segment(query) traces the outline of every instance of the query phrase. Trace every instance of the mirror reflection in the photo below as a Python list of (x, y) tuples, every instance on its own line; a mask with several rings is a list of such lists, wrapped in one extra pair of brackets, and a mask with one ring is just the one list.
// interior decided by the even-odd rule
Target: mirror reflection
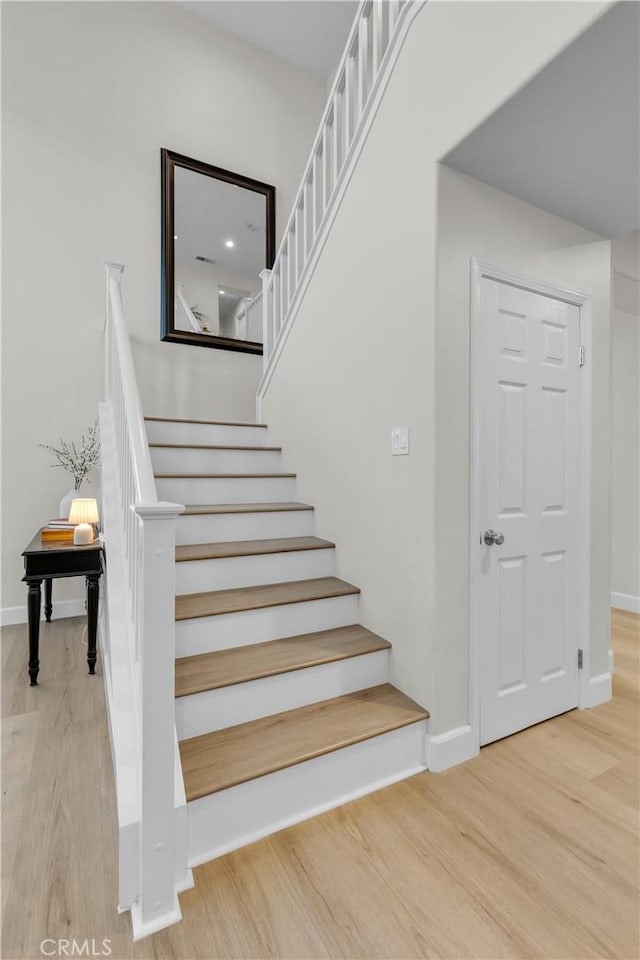
[(262, 315), (258, 303), (251, 309), (251, 304), (261, 289), (260, 272), (273, 261), (274, 188), (163, 150), (163, 196), (165, 207), (163, 221), (164, 284), (163, 323), (163, 339), (261, 353)]

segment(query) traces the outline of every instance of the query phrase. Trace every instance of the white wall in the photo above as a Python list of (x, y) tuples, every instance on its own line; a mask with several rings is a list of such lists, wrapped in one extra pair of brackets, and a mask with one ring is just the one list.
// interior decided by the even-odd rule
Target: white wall
[(640, 270), (638, 231), (612, 243), (613, 291), (612, 338), (612, 436), (611, 454), (612, 474), (612, 605), (635, 609), (640, 613), (640, 463), (640, 328), (638, 280)]
[[(414, 23), (265, 398), (264, 411), (274, 442), (283, 442), (288, 466), (299, 473), (301, 498), (316, 505), (318, 534), (336, 539), (339, 574), (362, 587), (362, 622), (392, 641), (392, 678), (396, 684), (432, 711), (431, 730), (437, 733), (466, 723), (466, 623), (457, 637), (438, 635), (449, 612), (457, 622), (466, 602), (466, 578), (450, 581), (445, 602), (439, 570), (444, 548), (438, 518), (451, 480), (453, 509), (464, 515), (467, 497), (464, 476), (452, 478), (442, 471), (446, 461), (440, 424), (445, 424), (453, 445), (448, 457), (466, 456), (465, 344), (460, 345), (458, 326), (445, 343), (437, 310), (438, 160), (606, 8), (602, 3), (426, 3)], [(608, 457), (608, 362), (596, 387), (596, 458)], [(594, 505), (605, 513), (596, 529), (594, 548), (608, 558), (608, 478), (598, 466)], [(390, 457), (390, 428), (409, 424), (411, 452), (407, 457)], [(609, 647), (603, 626), (609, 602), (599, 591), (597, 605), (598, 669)], [(454, 410), (442, 405), (443, 378), (462, 385)], [(587, 235), (568, 225), (563, 246), (583, 242)], [(607, 352), (607, 316), (599, 343)], [(455, 536), (462, 520), (454, 518)]]
[(125, 263), (124, 296), (145, 412), (157, 415), (254, 419), (254, 389), (260, 368), (260, 357), (160, 342), (160, 150), (162, 146), (276, 185), (277, 233), (286, 220), (323, 106), (323, 83), (223, 33), (171, 3), (2, 3), (3, 137), (3, 467), (4, 473), (3, 608), (25, 603), (20, 552), (38, 525), (56, 513), (59, 498), (68, 486), (62, 473), (48, 470), (48, 457), (36, 443), (79, 435), (94, 416), (101, 393), (105, 259)]

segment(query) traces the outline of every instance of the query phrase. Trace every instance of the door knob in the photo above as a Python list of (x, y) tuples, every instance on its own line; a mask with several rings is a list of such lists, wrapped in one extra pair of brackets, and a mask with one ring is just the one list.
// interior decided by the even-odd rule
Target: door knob
[(504, 535), (491, 529), (485, 531), (483, 538), (486, 545), (502, 545), (504, 542)]

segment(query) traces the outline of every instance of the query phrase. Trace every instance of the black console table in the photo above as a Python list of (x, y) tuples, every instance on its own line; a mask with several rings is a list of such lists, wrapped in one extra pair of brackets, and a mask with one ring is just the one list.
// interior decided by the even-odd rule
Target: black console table
[(87, 586), (88, 653), (87, 660), (90, 675), (95, 673), (98, 610), (99, 602), (99, 578), (103, 571), (102, 558), (103, 545), (99, 539), (90, 544), (75, 546), (72, 542), (60, 541), (42, 541), (40, 529), (23, 553), (25, 568), (23, 580), (28, 586), (29, 673), (31, 686), (37, 685), (37, 678), (39, 670), (39, 632), (41, 605), (41, 583), (45, 580), (45, 619), (50, 623), (52, 611), (52, 580), (59, 578), (85, 576)]

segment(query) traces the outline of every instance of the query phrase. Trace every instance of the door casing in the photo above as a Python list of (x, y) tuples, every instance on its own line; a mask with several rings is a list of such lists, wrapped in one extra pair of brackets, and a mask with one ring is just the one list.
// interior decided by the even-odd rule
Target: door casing
[(480, 468), (476, 395), (478, 388), (475, 366), (478, 350), (478, 338), (481, 303), (481, 285), (483, 279), (496, 280), (531, 292), (550, 296), (578, 307), (580, 311), (579, 342), (584, 349), (585, 361), (581, 371), (580, 403), (581, 415), (581, 453), (583, 482), (578, 510), (580, 515), (580, 540), (583, 636), (576, 644), (576, 658), (579, 647), (583, 650), (583, 668), (579, 671), (578, 688), (578, 707), (589, 704), (588, 691), (590, 673), (591, 491), (592, 386), (592, 323), (591, 296), (574, 290), (528, 276), (472, 258), (470, 273), (469, 445), (469, 502), (468, 579), (469, 587), (468, 608), (469, 614), (468, 711), (474, 755), (479, 752), (481, 707), (480, 684), (481, 631), (478, 600), (480, 585), (478, 554), (479, 538), (483, 523), (478, 496)]

